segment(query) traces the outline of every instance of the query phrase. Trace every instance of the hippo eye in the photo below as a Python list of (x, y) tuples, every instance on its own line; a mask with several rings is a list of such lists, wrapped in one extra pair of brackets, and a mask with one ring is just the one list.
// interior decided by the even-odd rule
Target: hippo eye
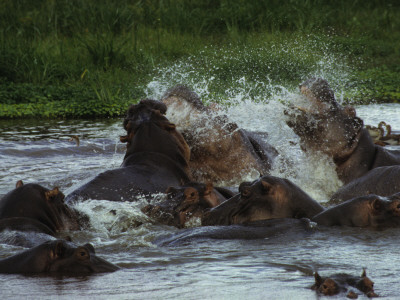
[(84, 260), (89, 258), (90, 256), (90, 255), (87, 249), (86, 249), (82, 247), (81, 247), (77, 249), (76, 254), (77, 258), (80, 260)]
[(240, 190), (240, 192), (241, 196), (245, 197), (249, 197), (251, 194), (251, 189), (248, 187), (242, 187)]

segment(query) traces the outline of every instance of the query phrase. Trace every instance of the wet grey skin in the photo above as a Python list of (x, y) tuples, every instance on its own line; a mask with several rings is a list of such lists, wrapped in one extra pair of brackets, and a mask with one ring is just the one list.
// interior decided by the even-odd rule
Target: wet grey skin
[(82, 246), (77, 246), (69, 242), (63, 240), (47, 241), (40, 245), (5, 259), (0, 260), (0, 273), (17, 274), (36, 274), (61, 275), (86, 275), (94, 273), (115, 272), (119, 267), (97, 256), (95, 252), (94, 248), (90, 243)]

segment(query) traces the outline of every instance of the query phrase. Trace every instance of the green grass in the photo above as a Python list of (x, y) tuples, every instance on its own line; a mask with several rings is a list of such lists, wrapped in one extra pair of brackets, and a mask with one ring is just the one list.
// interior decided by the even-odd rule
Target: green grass
[(226, 91), (237, 92), (247, 88), (250, 97), (258, 101), (275, 93), (278, 85), (293, 89), (305, 78), (315, 75), (326, 77), (335, 89), (344, 90), (344, 100), (349, 103), (400, 102), (400, 3), (396, 1), (328, 1), (316, 0), (296, 1), (190, 0), (151, 1), (61, 0), (32, 1), (4, 0), (0, 4), (0, 118), (13, 118), (35, 116), (73, 118), (122, 115), (128, 104), (146, 96), (146, 86), (153, 81), (161, 82), (166, 89), (177, 82), (195, 86), (205, 83), (208, 92), (205, 101), (226, 99)]

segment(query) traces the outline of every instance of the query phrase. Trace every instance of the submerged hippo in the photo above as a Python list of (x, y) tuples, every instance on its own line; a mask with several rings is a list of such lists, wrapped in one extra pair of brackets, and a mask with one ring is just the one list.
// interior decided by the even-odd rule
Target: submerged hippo
[(22, 231), (30, 231), (43, 233), (54, 236), (56, 232), (67, 230), (78, 230), (85, 226), (88, 220), (86, 216), (74, 209), (67, 206), (64, 202), (64, 194), (56, 187), (51, 190), (45, 188), (40, 185), (31, 183), (24, 185), (22, 181), (18, 181), (15, 189), (4, 196), (0, 201), (0, 229), (6, 229)]
[(156, 205), (147, 205), (141, 210), (148, 216), (160, 223), (173, 226), (180, 228), (184, 227), (192, 221), (196, 219), (201, 219), (207, 209), (217, 206), (227, 199), (233, 196), (234, 193), (222, 188), (215, 187), (210, 183), (206, 184), (190, 182), (183, 186), (177, 187), (169, 187), (166, 192), (168, 196), (166, 200)]
[(93, 199), (102, 199), (116, 201), (133, 201), (139, 196), (147, 196), (153, 193), (162, 193), (170, 186), (178, 186), (190, 181), (188, 170), (188, 162), (190, 155), (190, 150), (183, 137), (168, 120), (164, 115), (166, 107), (162, 102), (146, 99), (137, 104), (130, 107), (124, 122), (124, 127), (127, 132), (126, 136), (121, 137), (121, 141), (127, 143), (127, 149), (124, 159), (120, 168), (103, 172), (87, 183), (83, 185), (67, 196), (67, 201)]
[(237, 124), (228, 121), (227, 116), (219, 114), (208, 107), (204, 106), (197, 94), (190, 90), (184, 86), (176, 86), (166, 92), (161, 100), (169, 107), (168, 112), (169, 117), (181, 128), (183, 134), (191, 149), (191, 155), (189, 166), (194, 180), (200, 182), (228, 182), (233, 183), (241, 180), (243, 176), (255, 171), (259, 174), (268, 174), (274, 159), (279, 154), (273, 147), (262, 141), (262, 137), (238, 128)]
[(113, 272), (120, 268), (95, 255), (94, 247), (90, 244), (78, 247), (71, 243), (63, 240), (56, 240), (54, 241), (49, 241), (30, 249), (10, 257), (0, 260), (0, 273), (4, 273), (15, 274), (19, 273), (24, 274), (33, 274), (40, 273), (74, 275), (84, 275), (94, 273)]
[(218, 206), (212, 209), (203, 216), (202, 225), (223, 225), (238, 224), (260, 220), (279, 218), (310, 218), (324, 210), (322, 206), (289, 180), (268, 175), (266, 175), (252, 182), (243, 182), (239, 187), (240, 194), (235, 196)]
[(315, 283), (311, 288), (311, 289), (315, 290), (320, 294), (327, 296), (337, 295), (341, 293), (347, 293), (346, 297), (354, 299), (359, 296), (353, 291), (348, 289), (352, 287), (357, 289), (369, 297), (379, 297), (374, 291), (374, 283), (371, 279), (367, 277), (365, 269), (360, 277), (347, 274), (337, 274), (324, 278), (320, 276), (316, 271), (314, 275)]
[[(343, 107), (336, 100), (333, 92), (326, 80), (319, 78), (313, 78), (306, 81), (300, 85), (300, 91), (307, 98), (309, 108), (295, 108), (289, 113), (289, 119), (287, 123), (301, 139), (302, 148), (307, 151), (319, 151), (333, 158), (339, 179), (346, 185), (352, 181), (365, 175), (370, 171), (378, 167), (400, 165), (400, 151), (390, 150), (374, 144), (367, 129), (364, 129), (363, 121), (356, 116), (355, 108), (349, 106)], [(389, 187), (398, 180), (400, 173), (400, 168), (394, 177), (386, 177), (384, 181), (375, 183), (381, 185), (380, 189), (385, 190), (384, 186)]]
[(383, 197), (373, 194), (352, 199), (324, 211), (318, 214), (311, 219), (319, 225), (332, 226), (345, 226), (362, 227), (379, 228), (396, 227), (400, 226), (400, 192), (389, 197)]
[(257, 239), (264, 239), (274, 241), (277, 239), (291, 240), (298, 238), (302, 238), (314, 232), (316, 228), (314, 223), (305, 218), (299, 219), (283, 218), (279, 219), (262, 220), (243, 224), (238, 224), (226, 226), (210, 226), (189, 228), (169, 236), (161, 238), (155, 241), (156, 244), (162, 246), (171, 246), (194, 241), (198, 241), (208, 239), (214, 239), (235, 240), (240, 239), (244, 240)]

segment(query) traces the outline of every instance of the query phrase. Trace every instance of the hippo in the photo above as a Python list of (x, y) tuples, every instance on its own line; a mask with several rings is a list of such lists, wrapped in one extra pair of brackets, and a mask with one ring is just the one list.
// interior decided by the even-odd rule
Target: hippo
[(392, 227), (398, 227), (400, 224), (400, 193), (397, 193), (389, 197), (384, 197), (372, 194), (351, 199), (328, 209), (312, 217), (311, 220), (315, 222), (319, 225), (330, 226), (339, 226), (362, 227), (381, 229)]
[[(400, 164), (400, 150), (389, 150), (381, 146), (374, 144), (368, 130), (364, 128), (362, 120), (356, 116), (356, 112), (354, 108), (350, 106), (344, 107), (337, 102), (335, 98), (334, 93), (326, 80), (319, 78), (314, 78), (304, 81), (300, 86), (300, 90), (307, 100), (307, 107), (293, 107), (291, 111), (285, 111), (289, 117), (287, 123), (300, 138), (303, 150), (308, 151), (316, 151), (324, 153), (333, 159), (339, 179), (346, 185), (352, 181), (365, 175), (370, 171), (378, 167), (391, 166)], [(400, 174), (399, 169), (395, 178), (399, 178)], [(393, 177), (390, 181), (396, 180)], [(388, 185), (386, 181), (384, 185)]]
[(188, 170), (188, 163), (190, 156), (190, 150), (181, 134), (175, 129), (175, 125), (164, 116), (167, 107), (161, 102), (149, 99), (143, 99), (139, 104), (131, 105), (123, 124), (127, 134), (119, 139), (127, 144), (127, 150), (120, 168), (106, 171), (100, 174), (68, 195), (66, 199), (67, 203), (79, 200), (96, 199), (101, 199), (115, 201), (136, 201), (141, 195), (148, 199), (152, 193), (162, 193), (170, 186), (178, 186), (190, 181)]
[(0, 260), (0, 273), (17, 274), (32, 274), (67, 275), (87, 275), (93, 273), (113, 272), (119, 269), (119, 267), (95, 255), (95, 249), (90, 243), (79, 247), (70, 242), (63, 240), (54, 240), (45, 242), (37, 246), (10, 257)]
[(175, 187), (170, 187), (166, 190), (167, 198), (166, 200), (156, 205), (152, 205), (150, 204), (142, 208), (142, 212), (143, 212), (150, 217), (160, 223), (181, 228), (191, 225), (196, 219), (200, 220), (207, 209), (217, 206), (229, 198), (233, 196), (234, 193), (224, 188), (213, 187), (212, 183), (205, 183), (189, 182), (183, 186)]
[(343, 186), (330, 197), (328, 204), (337, 204), (350, 199), (360, 196), (365, 196), (371, 194), (376, 194), (382, 196), (390, 196), (400, 191), (400, 165), (395, 165), (393, 166), (378, 167), (371, 170), (364, 175)]
[(263, 141), (264, 137), (238, 128), (238, 125), (229, 121), (227, 116), (217, 112), (211, 108), (203, 105), (198, 95), (185, 86), (179, 85), (168, 90), (163, 96), (161, 101), (169, 107), (168, 111), (169, 117), (182, 129), (182, 133), (190, 147), (191, 153), (189, 164), (193, 180), (199, 182), (208, 182), (228, 184), (233, 184), (239, 181), (248, 174), (253, 173), (257, 176), (261, 174), (268, 174), (275, 158), (278, 154), (277, 150)]
[(341, 293), (347, 293), (346, 297), (353, 299), (358, 298), (358, 295), (353, 291), (348, 289), (351, 287), (356, 288), (364, 294), (369, 297), (379, 297), (374, 291), (374, 283), (371, 279), (367, 277), (365, 268), (360, 277), (347, 274), (337, 274), (324, 278), (319, 275), (318, 272), (314, 272), (315, 284), (310, 288), (317, 291), (317, 293), (327, 296), (337, 295)]
[(324, 210), (322, 206), (303, 191), (290, 180), (269, 175), (265, 175), (252, 182), (244, 182), (239, 185), (239, 193), (220, 205), (212, 209), (203, 216), (202, 225), (223, 225), (238, 224), (260, 220), (279, 218), (310, 218)]
[(265, 239), (271, 241), (275, 241), (280, 238), (292, 240), (298, 238), (302, 238), (315, 232), (317, 225), (306, 218), (299, 219), (287, 218), (276, 219), (262, 220), (241, 224), (218, 226), (195, 227), (186, 229), (172, 235), (162, 237), (156, 240), (155, 243), (160, 246), (174, 246), (187, 243), (193, 241), (199, 241), (207, 239), (224, 240), (244, 240)]
[(60, 231), (75, 230), (79, 230), (87, 225), (88, 220), (86, 216), (74, 209), (67, 206), (64, 202), (64, 194), (56, 187), (50, 190), (38, 184), (33, 183), (25, 184), (20, 180), (16, 183), (16, 188), (5, 195), (0, 201), (0, 229), (8, 229), (22, 231), (31, 231), (44, 233), (53, 236)]

